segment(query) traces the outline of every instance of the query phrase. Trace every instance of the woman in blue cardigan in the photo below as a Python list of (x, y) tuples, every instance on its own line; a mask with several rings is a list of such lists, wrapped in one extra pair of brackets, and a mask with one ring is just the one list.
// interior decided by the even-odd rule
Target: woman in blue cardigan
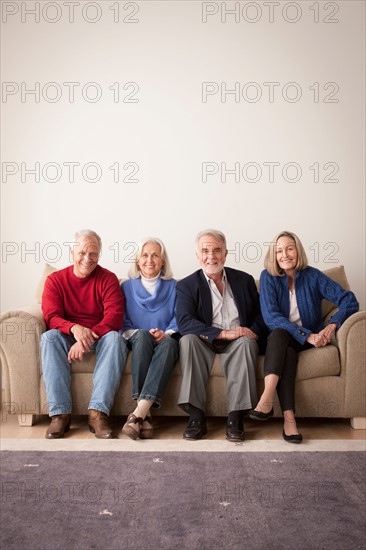
[(177, 329), (175, 317), (176, 295), (176, 282), (173, 278), (167, 253), (162, 242), (156, 238), (148, 238), (139, 244), (135, 260), (129, 272), (129, 279), (122, 283), (121, 287), (125, 297), (125, 311), (123, 336), (132, 352), (132, 361), (133, 399), (137, 400), (137, 406), (129, 416), (121, 431), (134, 440), (151, 438), (153, 434), (153, 428), (149, 412), (151, 407), (161, 407), (162, 398), (170, 377), (178, 358), (179, 343), (173, 336)]
[[(309, 267), (305, 251), (299, 239), (294, 233), (283, 231), (274, 238), (266, 255), (264, 264), (266, 269), (260, 275), (260, 297), (261, 309), (264, 320), (271, 332), (268, 339), (264, 365), (265, 386), (264, 391), (256, 407), (250, 414), (250, 418), (257, 420), (265, 420), (273, 417), (273, 403), (276, 390), (284, 417), (283, 437), (287, 442), (301, 443), (302, 435), (298, 433), (295, 417), (295, 382), (298, 352), (314, 347), (318, 348), (329, 344), (336, 331), (349, 316), (358, 310), (358, 303), (353, 293), (344, 289), (316, 268)], [(322, 318), (322, 299), (326, 299), (337, 305), (338, 309), (324, 328)]]

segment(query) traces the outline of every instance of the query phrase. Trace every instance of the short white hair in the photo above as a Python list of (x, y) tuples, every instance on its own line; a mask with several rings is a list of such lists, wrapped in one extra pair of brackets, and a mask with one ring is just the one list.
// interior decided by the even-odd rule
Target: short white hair
[(214, 238), (223, 242), (225, 251), (227, 247), (226, 242), (226, 238), (223, 232), (213, 229), (208, 229), (198, 233), (196, 236), (196, 246), (198, 249), (198, 244), (200, 239), (206, 235)]
[(137, 247), (137, 251), (135, 255), (134, 260), (128, 272), (128, 277), (135, 279), (141, 277), (141, 272), (138, 265), (138, 262), (141, 257), (142, 251), (146, 244), (154, 243), (159, 245), (163, 261), (163, 265), (161, 271), (161, 278), (166, 280), (173, 279), (173, 274), (170, 265), (170, 263), (166, 249), (162, 241), (155, 237), (148, 237), (138, 243)]
[(100, 237), (96, 232), (89, 229), (83, 229), (78, 231), (77, 231), (74, 236), (74, 244), (78, 243), (80, 238), (87, 237), (91, 237), (96, 239), (98, 243), (99, 248), (101, 251), (102, 246), (102, 242)]

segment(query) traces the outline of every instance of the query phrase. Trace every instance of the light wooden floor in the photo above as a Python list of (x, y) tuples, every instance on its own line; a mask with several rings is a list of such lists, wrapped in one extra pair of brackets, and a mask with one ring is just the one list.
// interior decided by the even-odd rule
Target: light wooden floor
[[(299, 419), (296, 423), (305, 440), (366, 440), (366, 430), (353, 430), (348, 419)], [(15, 415), (6, 415), (4, 413), (0, 426), (0, 434), (2, 439), (44, 439), (49, 420), (47, 416), (37, 417), (35, 423), (32, 427), (19, 426)], [(245, 432), (247, 441), (272, 440), (282, 440), (282, 430), (283, 424), (281, 418), (274, 418), (265, 422), (261, 422), (245, 419)], [(154, 417), (154, 439), (161, 440), (182, 440), (182, 435), (186, 425), (188, 417)], [(65, 439), (96, 439), (88, 430), (86, 416), (75, 416), (72, 420), (71, 431), (65, 435)], [(225, 440), (225, 418), (210, 417), (208, 421), (208, 433), (204, 440)], [(112, 417), (111, 422), (115, 437), (119, 439), (129, 439), (121, 433), (121, 428), (127, 417)]]

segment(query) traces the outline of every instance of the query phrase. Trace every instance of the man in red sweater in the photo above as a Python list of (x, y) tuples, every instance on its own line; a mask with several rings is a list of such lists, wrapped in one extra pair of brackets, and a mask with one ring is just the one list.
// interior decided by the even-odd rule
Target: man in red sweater
[(98, 265), (101, 248), (101, 238), (92, 230), (82, 230), (75, 234), (75, 244), (71, 250), (73, 265), (52, 274), (47, 278), (42, 298), (42, 308), (44, 317), (49, 330), (41, 336), (42, 367), (51, 421), (46, 433), (46, 439), (60, 438), (70, 429), (72, 404), (71, 395), (71, 362), (82, 359), (85, 352), (96, 351), (96, 364), (93, 375), (93, 389), (89, 407), (88, 425), (97, 438), (112, 439), (112, 431), (108, 422), (108, 416), (120, 383), (121, 376), (126, 360), (126, 347), (118, 331), (122, 329), (124, 310), (124, 299), (116, 275)]

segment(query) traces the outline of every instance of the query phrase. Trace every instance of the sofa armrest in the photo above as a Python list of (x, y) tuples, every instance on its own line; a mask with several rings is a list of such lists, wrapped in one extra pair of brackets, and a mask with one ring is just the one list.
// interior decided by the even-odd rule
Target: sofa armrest
[(40, 395), (39, 384), (41, 372), (40, 347), (40, 336), (46, 329), (40, 305), (34, 305), (14, 311), (8, 311), (0, 316), (0, 340), (2, 371), (2, 386), (5, 391), (5, 401), (2, 406), (8, 413), (22, 415), (32, 415), (40, 413)]
[(366, 416), (366, 400), (365, 395), (366, 373), (365, 363), (366, 357), (366, 312), (362, 311), (354, 314), (345, 321), (337, 333), (338, 344), (339, 348), (341, 367), (341, 371), (340, 376), (345, 379), (345, 417), (362, 417)]

